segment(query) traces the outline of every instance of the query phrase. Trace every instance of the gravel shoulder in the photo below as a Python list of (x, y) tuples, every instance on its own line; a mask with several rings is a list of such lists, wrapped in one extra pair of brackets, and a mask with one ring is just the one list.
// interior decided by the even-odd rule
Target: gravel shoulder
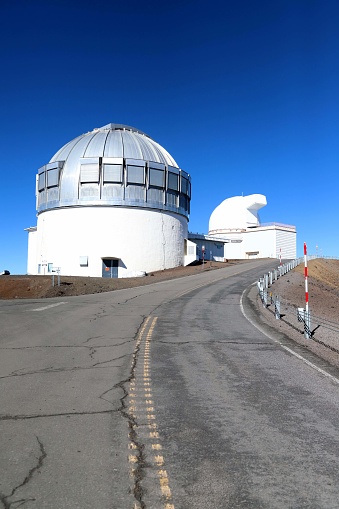
[(339, 260), (316, 259), (309, 261), (308, 270), (309, 306), (311, 314), (311, 328), (314, 332), (313, 339), (305, 339), (302, 323), (297, 320), (296, 308), (305, 306), (305, 292), (304, 269), (303, 263), (273, 283), (269, 290), (272, 294), (280, 296), (282, 320), (276, 320), (273, 307), (264, 308), (258, 295), (255, 298), (255, 304), (262, 323), (272, 328), (277, 332), (283, 334), (304, 348), (320, 357), (334, 366), (339, 367)]

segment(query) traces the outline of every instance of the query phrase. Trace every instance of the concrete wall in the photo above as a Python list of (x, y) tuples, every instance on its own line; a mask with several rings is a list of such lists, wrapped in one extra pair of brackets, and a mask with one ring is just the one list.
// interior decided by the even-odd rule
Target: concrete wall
[(276, 258), (276, 249), (275, 245), (276, 241), (276, 232), (273, 228), (269, 230), (263, 230), (249, 231), (244, 234), (245, 243), (244, 248), (244, 257), (249, 258), (251, 257), (250, 253), (258, 252), (257, 257), (260, 258)]
[(210, 240), (206, 239), (197, 239), (199, 238), (193, 240), (197, 246), (198, 259), (202, 260), (203, 254), (202, 247), (205, 246), (204, 256), (204, 260), (209, 261), (209, 260), (220, 261), (224, 261), (224, 249), (223, 242)]
[[(229, 242), (225, 243), (224, 250), (224, 258), (227, 259), (242, 259), (245, 257), (244, 254), (244, 240), (241, 240), (236, 242), (232, 242), (232, 238)], [(239, 237), (238, 233), (237, 235), (237, 239)]]
[(224, 253), (224, 258), (229, 259), (267, 258), (279, 258), (281, 249), (282, 258), (287, 259), (292, 259), (296, 258), (296, 232), (286, 228), (274, 226), (260, 227), (253, 229), (249, 229), (240, 235), (236, 232), (230, 232), (224, 235), (225, 240)]
[[(139, 271), (151, 272), (183, 265), (184, 259), (184, 240), (187, 236), (187, 219), (182, 216), (173, 213), (141, 209), (113, 207), (81, 207), (59, 209), (43, 212), (38, 217), (37, 231), (35, 237), (29, 232), (29, 241), (28, 266), (32, 274), (38, 274), (38, 265), (44, 261), (60, 268), (63, 275), (87, 276), (102, 277), (102, 258), (114, 258), (119, 259), (119, 266), (118, 271), (119, 277), (127, 277)], [(88, 259), (88, 266), (80, 266), (80, 257), (82, 261)], [(46, 273), (48, 266), (44, 266), (40, 273)]]
[(245, 254), (252, 252), (259, 251), (257, 257), (260, 258), (279, 258), (280, 254), (280, 247), (281, 249), (281, 254), (283, 259), (296, 259), (296, 232), (278, 227), (270, 226), (272, 227), (264, 227), (261, 229), (257, 229), (254, 231), (247, 231), (244, 236), (245, 242)]
[(36, 252), (37, 242), (37, 231), (30, 231), (28, 234), (28, 248), (27, 269), (27, 274), (36, 274), (37, 266), (36, 262), (37, 256)]
[(186, 266), (190, 264), (199, 260), (199, 257), (197, 251), (197, 245), (193, 242), (187, 239), (185, 239), (185, 248), (184, 265)]
[(297, 258), (296, 245), (296, 232), (290, 232), (277, 229), (276, 234), (276, 257), (279, 258), (280, 254), (280, 247), (281, 249), (281, 254), (283, 259), (293, 259)]

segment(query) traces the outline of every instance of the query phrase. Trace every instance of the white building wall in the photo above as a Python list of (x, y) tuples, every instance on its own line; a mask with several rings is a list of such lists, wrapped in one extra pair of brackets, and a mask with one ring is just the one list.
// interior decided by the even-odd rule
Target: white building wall
[(276, 232), (276, 257), (279, 258), (280, 256), (280, 247), (281, 249), (281, 255), (283, 259), (294, 259), (297, 257), (296, 248), (296, 232), (285, 231), (278, 229)]
[(36, 274), (37, 267), (36, 262), (37, 256), (36, 252), (37, 242), (37, 231), (29, 231), (28, 236), (28, 249), (27, 270), (27, 274)]
[(200, 259), (197, 253), (197, 245), (193, 242), (187, 239), (185, 239), (185, 249), (184, 262), (184, 266), (186, 266)]
[(259, 253), (255, 256), (258, 258), (275, 258), (276, 248), (275, 250), (276, 236), (276, 232), (273, 228), (268, 230), (257, 230), (249, 231), (244, 234), (244, 258), (254, 257), (249, 253)]
[[(224, 248), (224, 258), (227, 259), (243, 259), (244, 257), (244, 240), (239, 241), (235, 242), (234, 240), (232, 243), (232, 236), (230, 235), (227, 237), (230, 238), (230, 242), (225, 243)], [(238, 233), (235, 237), (239, 237)]]
[[(32, 274), (38, 274), (38, 265), (44, 262), (60, 267), (62, 275), (89, 276), (102, 277), (102, 258), (115, 258), (119, 259), (118, 277), (127, 277), (141, 271), (149, 272), (183, 265), (184, 259), (184, 240), (187, 236), (187, 219), (182, 216), (172, 213), (145, 209), (110, 207), (101, 206), (51, 210), (40, 214), (38, 218), (35, 254), (33, 247), (29, 252), (28, 265)], [(80, 266), (80, 257), (88, 257), (88, 266)], [(29, 242), (34, 243), (32, 236)], [(48, 269), (44, 268), (41, 273)]]
[[(283, 229), (280, 227), (271, 226), (259, 228), (251, 229), (243, 232), (241, 236), (237, 232), (225, 234), (225, 240), (227, 239), (224, 248), (224, 257), (228, 259), (266, 258), (279, 258), (280, 254), (280, 247), (282, 250), (282, 258), (288, 259), (292, 259), (296, 258), (296, 232), (291, 230)], [(241, 239), (243, 241), (235, 243), (234, 241)]]

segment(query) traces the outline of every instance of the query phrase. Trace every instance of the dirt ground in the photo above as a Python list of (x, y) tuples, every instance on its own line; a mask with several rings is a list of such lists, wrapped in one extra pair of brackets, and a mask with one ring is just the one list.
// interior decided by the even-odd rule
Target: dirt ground
[[(58, 286), (57, 274), (54, 278), (54, 288), (52, 284), (52, 275), (41, 276), (15, 275), (0, 276), (0, 299), (47, 298), (61, 296), (72, 296), (97, 293), (145, 285), (169, 279), (198, 274), (202, 272), (247, 262), (246, 260), (233, 260), (224, 263), (218, 262), (207, 262), (203, 265), (180, 267), (151, 273), (144, 277), (134, 278), (110, 279), (86, 277), (60, 276), (60, 286)], [(308, 268), (309, 302), (314, 314), (339, 322), (339, 260), (323, 259), (309, 260)], [(295, 307), (303, 307), (305, 300), (304, 265), (302, 264), (295, 269), (274, 282), (270, 290)]]
[(28, 298), (32, 299), (43, 298), (48, 298), (62, 296), (72, 296), (98, 293), (146, 285), (165, 280), (198, 274), (203, 271), (207, 271), (242, 263), (246, 263), (246, 260), (233, 260), (225, 263), (219, 262), (205, 262), (205, 265), (200, 264), (192, 266), (180, 267), (149, 273), (145, 277), (113, 279), (86, 277), (60, 276), (60, 286), (58, 286), (57, 274), (54, 277), (54, 288), (52, 285), (52, 275), (47, 275), (32, 276), (26, 275), (14, 275), (0, 276), (0, 299), (23, 299)]
[[(319, 258), (308, 262), (308, 279), (309, 305), (313, 315), (320, 316), (339, 323), (339, 260)], [(305, 307), (305, 289), (304, 264), (300, 264), (297, 268), (286, 274), (273, 284), (270, 290), (275, 294), (286, 300), (295, 307)]]

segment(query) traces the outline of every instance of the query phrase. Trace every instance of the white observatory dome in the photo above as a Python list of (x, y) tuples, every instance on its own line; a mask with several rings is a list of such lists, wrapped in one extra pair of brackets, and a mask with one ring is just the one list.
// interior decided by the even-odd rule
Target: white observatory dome
[(66, 144), (51, 158), (50, 162), (39, 169), (38, 174), (37, 207), (38, 213), (55, 208), (75, 206), (132, 206), (169, 210), (188, 216), (190, 199), (190, 176), (179, 168), (176, 162), (164, 148), (141, 131), (126, 125), (110, 123), (78, 137)]
[(225, 233), (236, 230), (242, 230), (260, 225), (260, 221), (258, 211), (267, 204), (266, 197), (260, 194), (253, 194), (246, 196), (237, 196), (226, 199), (214, 210), (210, 217), (209, 226), (209, 235), (215, 235)]
[(183, 264), (184, 260), (191, 192), (191, 179), (188, 173), (179, 168), (173, 157), (160, 145), (140, 130), (121, 124), (108, 124), (73, 139), (60, 149), (49, 162), (38, 170), (36, 191), (38, 216), (37, 227), (29, 228), (28, 274), (46, 274), (57, 269), (61, 274), (110, 277), (127, 277), (139, 272), (143, 273), (175, 267)]

